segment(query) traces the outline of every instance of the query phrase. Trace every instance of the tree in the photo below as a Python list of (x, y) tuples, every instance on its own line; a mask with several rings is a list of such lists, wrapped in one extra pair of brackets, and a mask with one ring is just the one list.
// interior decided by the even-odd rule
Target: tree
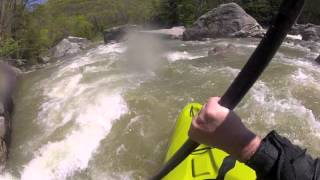
[(0, 3), (0, 40), (3, 40), (6, 35), (7, 34), (11, 32), (11, 28), (13, 16), (13, 13), (15, 1), (5, 0), (1, 0)]

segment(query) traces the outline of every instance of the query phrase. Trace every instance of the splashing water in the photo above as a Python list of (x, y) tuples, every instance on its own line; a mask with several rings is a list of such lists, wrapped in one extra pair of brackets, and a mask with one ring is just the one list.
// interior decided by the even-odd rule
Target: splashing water
[[(160, 41), (152, 37), (142, 37), (138, 35), (130, 35), (128, 42), (100, 45), (81, 55), (66, 59), (61, 62), (41, 70), (25, 74), (18, 87), (15, 100), (17, 106), (14, 119), (12, 143), (8, 165), (0, 179), (49, 180), (62, 179), (146, 179), (161, 166), (174, 125), (179, 112), (187, 103), (195, 101), (204, 103), (211, 96), (222, 95), (257, 45), (258, 41), (250, 39), (221, 39), (202, 42), (183, 42), (175, 40)], [(305, 49), (286, 44), (281, 49), (265, 73), (248, 94), (236, 110), (250, 128), (262, 137), (273, 128), (296, 143), (307, 148), (313, 156), (320, 156), (320, 96), (320, 72), (315, 64), (309, 60), (316, 56)], [(229, 45), (231, 42), (238, 50), (229, 56), (207, 57), (208, 52), (212, 47)]]

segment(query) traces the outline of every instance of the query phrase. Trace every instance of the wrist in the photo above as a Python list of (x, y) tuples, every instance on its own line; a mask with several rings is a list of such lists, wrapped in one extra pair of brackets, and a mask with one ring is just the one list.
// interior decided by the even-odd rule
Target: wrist
[(255, 154), (261, 143), (261, 139), (257, 136), (254, 137), (256, 138), (254, 138), (246, 145), (242, 148), (240, 152), (239, 157), (238, 157), (240, 161), (245, 162), (251, 159), (251, 157)]

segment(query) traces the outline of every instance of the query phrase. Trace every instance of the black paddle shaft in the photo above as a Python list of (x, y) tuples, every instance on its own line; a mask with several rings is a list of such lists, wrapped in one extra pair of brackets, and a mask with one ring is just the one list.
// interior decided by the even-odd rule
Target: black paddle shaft
[[(245, 95), (250, 89), (268, 65), (281, 45), (287, 34), (297, 19), (300, 14), (304, 4), (304, 0), (284, 0), (281, 5), (277, 16), (274, 20), (273, 25), (269, 29), (267, 33), (242, 70), (222, 97), (219, 104), (232, 110), (233, 110), (242, 99)], [(189, 138), (183, 145), (173, 156), (165, 165), (157, 175), (152, 178), (152, 180), (158, 180), (164, 177), (186, 158), (190, 154), (200, 145)]]

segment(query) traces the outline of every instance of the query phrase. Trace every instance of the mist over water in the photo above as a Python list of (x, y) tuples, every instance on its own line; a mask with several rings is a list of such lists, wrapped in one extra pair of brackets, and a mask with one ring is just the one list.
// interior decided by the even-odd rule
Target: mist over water
[[(15, 96), (16, 108), (13, 124), (12, 142), (8, 165), (0, 179), (52, 180), (59, 179), (146, 179), (161, 167), (179, 111), (189, 102), (204, 102), (211, 96), (222, 95), (244, 64), (259, 42), (253, 39), (222, 39), (199, 42), (194, 41), (186, 42), (175, 40), (160, 40), (149, 35), (129, 34), (126, 42), (101, 45), (82, 54), (62, 61), (44, 69), (26, 74), (22, 77)], [(303, 48), (288, 44), (284, 44), (265, 73), (240, 104), (236, 110), (246, 124), (258, 134), (264, 136), (273, 129), (300, 145), (308, 149), (313, 156), (320, 156), (320, 74), (319, 67), (310, 60), (317, 56)], [(212, 47), (227, 46), (230, 42), (236, 47), (236, 51), (222, 56), (207, 57), (208, 52)]]

